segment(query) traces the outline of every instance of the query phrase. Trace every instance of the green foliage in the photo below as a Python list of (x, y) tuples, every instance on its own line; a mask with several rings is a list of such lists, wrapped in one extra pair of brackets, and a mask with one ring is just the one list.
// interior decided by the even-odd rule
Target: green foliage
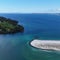
[(24, 29), (22, 26), (17, 24), (17, 22), (10, 19), (8, 21), (5, 17), (5, 20), (0, 19), (0, 33), (9, 33), (20, 32), (21, 30), (21, 33)]

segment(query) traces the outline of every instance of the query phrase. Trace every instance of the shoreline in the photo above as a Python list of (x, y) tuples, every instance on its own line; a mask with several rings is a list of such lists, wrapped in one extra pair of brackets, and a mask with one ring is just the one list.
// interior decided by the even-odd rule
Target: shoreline
[(40, 40), (36, 39), (31, 41), (30, 42), (29, 44), (33, 47), (39, 49), (52, 50), (59, 50), (60, 52), (60, 41), (58, 40)]

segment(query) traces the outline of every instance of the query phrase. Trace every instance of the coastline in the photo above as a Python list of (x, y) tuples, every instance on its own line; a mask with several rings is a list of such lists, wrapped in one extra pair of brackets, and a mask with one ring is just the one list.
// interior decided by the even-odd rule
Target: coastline
[(40, 40), (36, 39), (31, 41), (30, 40), (30, 45), (35, 48), (40, 49), (53, 50), (59, 50), (60, 52), (60, 41), (58, 39), (57, 41), (53, 40)]

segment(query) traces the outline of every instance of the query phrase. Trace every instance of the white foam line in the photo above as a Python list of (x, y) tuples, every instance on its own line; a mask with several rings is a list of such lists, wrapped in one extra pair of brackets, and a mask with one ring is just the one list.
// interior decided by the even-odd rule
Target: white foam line
[(58, 41), (52, 40), (36, 40), (38, 39), (31, 41), (31, 43), (30, 44), (34, 47), (44, 49), (49, 49), (56, 50), (60, 50), (60, 41), (56, 40)]

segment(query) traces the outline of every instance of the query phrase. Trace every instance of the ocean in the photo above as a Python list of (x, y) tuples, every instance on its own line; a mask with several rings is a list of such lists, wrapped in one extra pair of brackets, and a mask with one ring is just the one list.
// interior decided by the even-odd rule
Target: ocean
[(11, 18), (11, 19), (19, 21), (19, 25), (20, 23), (23, 27), (24, 25), (24, 33), (9, 34), (0, 34), (0, 60), (60, 60), (60, 51), (56, 51), (48, 50), (50, 51), (47, 50), (37, 49), (33, 47), (29, 44), (32, 40), (37, 38), (38, 39), (44, 40), (42, 39), (47, 40), (60, 40), (60, 14), (57, 13), (53, 14), (54, 13), (50, 14), (45, 13), (37, 14), (23, 14), (13, 13), (15, 14), (11, 13), (0, 13), (0, 16), (7, 17), (7, 18)]

